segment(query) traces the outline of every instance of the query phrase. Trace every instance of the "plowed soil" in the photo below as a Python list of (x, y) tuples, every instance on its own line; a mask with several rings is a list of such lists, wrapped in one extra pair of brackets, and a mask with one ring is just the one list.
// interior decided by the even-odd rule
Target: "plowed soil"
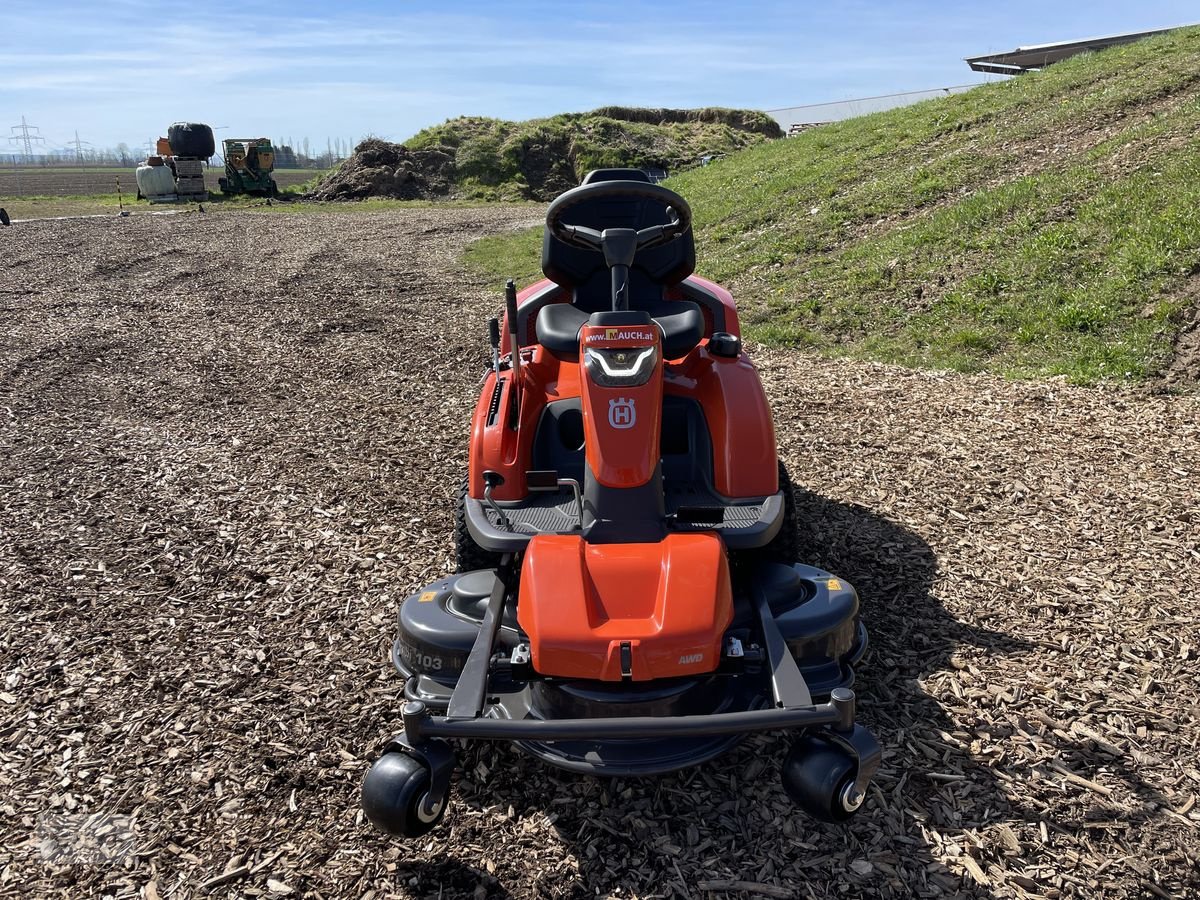
[[(136, 166), (103, 168), (45, 167), (0, 167), (0, 197), (67, 196), (79, 195), (116, 194), (118, 180), (129, 201), (137, 194)], [(272, 176), (281, 189), (305, 183), (326, 170), (311, 169), (277, 169)], [(224, 177), (224, 166), (209, 166), (204, 171), (206, 187), (217, 194), (220, 190), (218, 179)]]
[(657, 780), (603, 781), (557, 773), (503, 745), (464, 748), (451, 813), (428, 838), (404, 844), (377, 835), (359, 815), (356, 789), (380, 742), (397, 727), (400, 684), (386, 657), (398, 600), (451, 566), (452, 500), (464, 468), (468, 420), (486, 353), (484, 322), (500, 295), (460, 270), (459, 251), (472, 237), (530, 222), (529, 208), (301, 213), (235, 212), (25, 224), (0, 231), (0, 876), (4, 897), (799, 897), (1198, 897), (1200, 487), (1200, 406), (1195, 398), (913, 371), (755, 350), (775, 410), (779, 442), (797, 484), (811, 559), (859, 586), (874, 644), (858, 678), (861, 716), (885, 745), (885, 764), (862, 812), (848, 827), (817, 825), (796, 812), (777, 783), (786, 736), (758, 735), (718, 762)]

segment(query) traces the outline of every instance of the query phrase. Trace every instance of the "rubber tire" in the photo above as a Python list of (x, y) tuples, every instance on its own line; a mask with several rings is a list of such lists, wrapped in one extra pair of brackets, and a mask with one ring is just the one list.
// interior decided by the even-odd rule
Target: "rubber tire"
[(457, 499), (454, 531), (456, 572), (460, 573), (484, 569), (496, 568), (500, 565), (502, 554), (484, 549), (477, 544), (469, 531), (466, 518), (466, 500), (469, 494), (469, 476), (463, 476)]
[(760, 550), (763, 560), (791, 564), (797, 561), (801, 548), (794, 490), (791, 478), (784, 463), (781, 459), (778, 463), (778, 485), (783, 494), (784, 508), (783, 519), (780, 530), (772, 540)]
[(790, 477), (784, 463), (780, 460), (778, 464), (778, 485), (783, 494), (784, 509), (780, 529), (770, 542), (758, 548), (729, 552), (730, 563), (734, 571), (748, 572), (761, 563), (779, 563), (790, 565), (800, 561), (802, 549), (794, 490)]
[(843, 748), (818, 735), (806, 734), (796, 741), (785, 756), (781, 769), (781, 781), (790, 798), (808, 815), (820, 821), (835, 823), (844, 822), (853, 816), (857, 810), (846, 810), (839, 800), (846, 787), (856, 777), (856, 762)]
[(212, 129), (208, 125), (200, 123), (173, 123), (168, 130), (168, 140), (172, 151), (172, 155), (182, 157), (195, 157), (207, 159), (213, 156), (215, 152), (215, 141)]
[[(444, 803), (430, 821), (422, 817), (419, 808), (429, 790), (431, 781), (430, 774), (424, 763), (403, 752), (392, 751), (384, 754), (372, 767), (364, 781), (362, 796), (362, 805), (366, 817), (381, 830), (399, 837), (417, 838), (431, 831), (443, 819), (448, 803)], [(388, 791), (383, 781), (372, 781), (384, 778), (389, 785), (399, 780), (398, 790)]]

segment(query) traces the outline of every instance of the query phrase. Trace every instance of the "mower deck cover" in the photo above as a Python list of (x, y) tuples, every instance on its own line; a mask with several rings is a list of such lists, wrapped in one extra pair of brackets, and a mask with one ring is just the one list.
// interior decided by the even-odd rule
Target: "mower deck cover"
[(521, 573), (518, 621), (529, 637), (533, 669), (543, 675), (609, 681), (644, 681), (712, 672), (720, 661), (723, 634), (732, 620), (733, 606), (727, 559), (719, 538), (712, 533), (670, 534), (662, 542), (594, 545), (575, 535), (537, 535), (530, 540)]

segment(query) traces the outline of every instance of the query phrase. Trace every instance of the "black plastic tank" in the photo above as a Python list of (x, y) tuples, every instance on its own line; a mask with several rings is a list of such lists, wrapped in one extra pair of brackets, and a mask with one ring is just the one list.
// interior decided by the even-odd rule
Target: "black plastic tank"
[(853, 681), (852, 667), (864, 654), (867, 642), (866, 632), (860, 620), (858, 594), (848, 582), (818, 568), (798, 564), (763, 566), (758, 574), (778, 626), (814, 697), (821, 701), (836, 687), (848, 687)]
[[(489, 569), (453, 575), (429, 585), (401, 602), (394, 656), (397, 667), (403, 676), (423, 675), (447, 686), (453, 686), (461, 672), (476, 639), (494, 582), (494, 571)], [(518, 638), (515, 607), (506, 607), (503, 623), (497, 638), (497, 649), (515, 647)]]

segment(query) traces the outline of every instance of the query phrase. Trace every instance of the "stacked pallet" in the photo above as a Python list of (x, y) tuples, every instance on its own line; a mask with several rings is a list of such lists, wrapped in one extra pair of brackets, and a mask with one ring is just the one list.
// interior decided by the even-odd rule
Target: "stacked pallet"
[(176, 192), (179, 197), (185, 199), (205, 198), (207, 194), (203, 171), (203, 161), (199, 158), (175, 157), (175, 176)]

